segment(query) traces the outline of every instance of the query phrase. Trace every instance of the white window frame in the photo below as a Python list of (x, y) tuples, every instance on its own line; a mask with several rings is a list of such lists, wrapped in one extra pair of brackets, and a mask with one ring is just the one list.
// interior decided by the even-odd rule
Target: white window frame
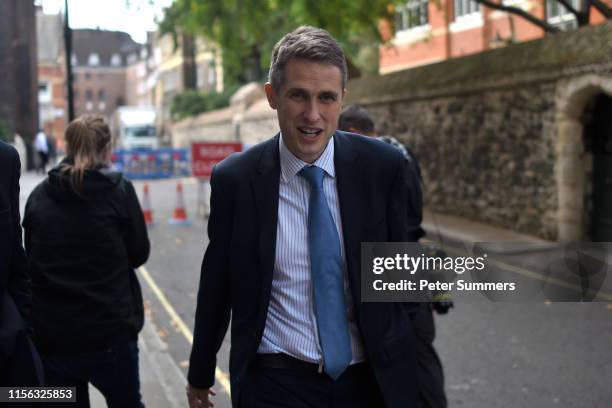
[[(467, 30), (483, 26), (484, 23), (482, 11), (482, 6), (478, 3), (472, 0), (454, 0), (454, 11), (453, 9), (454, 17), (454, 21), (450, 24), (449, 29), (451, 32), (455, 32)], [(466, 14), (457, 15), (458, 7), (459, 2), (463, 2), (467, 3), (471, 2), (475, 3), (477, 7), (476, 10)]]
[[(51, 83), (47, 81), (40, 81), (38, 85), (38, 102), (43, 104), (50, 103), (52, 100), (52, 90)], [(44, 88), (43, 92), (41, 92), (41, 88)]]
[(430, 17), (428, 7), (428, 0), (419, 0), (415, 1), (408, 1), (403, 5), (398, 7), (396, 11), (396, 19), (400, 13), (403, 20), (408, 18), (405, 14), (408, 10), (409, 7), (414, 8), (418, 8), (424, 5), (426, 8), (426, 22), (415, 26), (404, 28), (400, 28), (396, 27), (396, 31), (392, 42), (395, 44), (410, 43), (423, 40), (428, 37), (431, 31), (431, 27), (429, 21)]
[(122, 64), (121, 54), (115, 53), (113, 54), (112, 55), (110, 61), (111, 66), (116, 67), (120, 67)]
[(88, 65), (91, 66), (99, 66), (100, 64), (100, 58), (98, 54), (96, 53), (91, 53), (88, 57)]
[[(546, 0), (545, 3), (546, 12), (546, 16), (548, 23), (552, 25), (557, 26), (563, 29), (576, 28), (577, 26), (577, 22), (575, 16), (565, 8), (562, 4), (558, 2), (556, 3), (559, 9), (560, 13), (556, 15), (551, 15), (551, 4), (552, 4), (550, 0)], [(569, 0), (575, 9), (580, 9), (580, 0)]]
[[(396, 35), (403, 33), (409, 32), (416, 29), (419, 29), (425, 26), (429, 26), (429, 12), (428, 8), (429, 0), (408, 0), (407, 2), (397, 8), (396, 12), (405, 24), (403, 24), (404, 27), (396, 30)], [(420, 24), (416, 24), (410, 27), (409, 17), (411, 10), (416, 13), (422, 10), (426, 11), (425, 12), (425, 21), (423, 22), (422, 14), (419, 14), (420, 20)]]

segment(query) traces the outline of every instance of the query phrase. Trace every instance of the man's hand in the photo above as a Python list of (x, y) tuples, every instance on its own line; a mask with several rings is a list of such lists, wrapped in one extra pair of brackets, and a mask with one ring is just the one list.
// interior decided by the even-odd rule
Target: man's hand
[(209, 400), (209, 395), (215, 396), (216, 394), (212, 388), (204, 389), (199, 389), (192, 386), (188, 384), (186, 388), (186, 392), (190, 408), (207, 408), (214, 407), (214, 404)]

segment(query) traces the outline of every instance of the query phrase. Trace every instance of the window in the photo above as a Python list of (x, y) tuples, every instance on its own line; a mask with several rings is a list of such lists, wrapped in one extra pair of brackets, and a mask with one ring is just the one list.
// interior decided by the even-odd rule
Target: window
[(88, 72), (87, 71), (84, 75), (85, 80), (90, 80), (91, 78), (91, 74)]
[(138, 55), (135, 53), (133, 53), (129, 55), (127, 59), (127, 63), (128, 65), (132, 65), (138, 61)]
[(93, 99), (93, 94), (92, 90), (88, 89), (85, 92), (85, 98), (87, 102), (91, 102)]
[(181, 72), (177, 69), (173, 69), (162, 74), (162, 81), (163, 91), (165, 92), (178, 91), (180, 86), (181, 76)]
[(206, 60), (208, 61), (203, 61), (197, 64), (197, 88), (203, 90), (209, 90), (214, 89), (216, 82), (215, 64), (214, 60)]
[(214, 60), (210, 60), (208, 64), (208, 81), (210, 85), (214, 88), (216, 85), (216, 65)]
[(110, 62), (111, 66), (115, 67), (123, 65), (122, 64), (122, 60), (120, 55), (116, 53), (112, 55), (111, 58)]
[(480, 4), (473, 0), (454, 0), (455, 14), (455, 20), (458, 20), (464, 17), (480, 12)]
[(403, 31), (428, 24), (428, 0), (410, 0), (402, 6), (398, 6), (396, 13), (396, 31)]
[(47, 103), (51, 102), (51, 87), (49, 83), (47, 82), (40, 82), (38, 86), (38, 101), (41, 103)]
[(88, 60), (88, 65), (93, 66), (98, 66), (100, 63), (100, 59), (98, 54), (97, 53), (93, 53), (89, 55)]
[(100, 89), (98, 92), (98, 100), (101, 102), (105, 102), (106, 100), (106, 93), (104, 89)]
[[(563, 30), (575, 28), (577, 27), (577, 22), (575, 16), (569, 12), (567, 8), (558, 1), (554, 0), (546, 0), (546, 16), (549, 23), (558, 27)], [(568, 0), (574, 9), (579, 10), (580, 8), (580, 0)]]

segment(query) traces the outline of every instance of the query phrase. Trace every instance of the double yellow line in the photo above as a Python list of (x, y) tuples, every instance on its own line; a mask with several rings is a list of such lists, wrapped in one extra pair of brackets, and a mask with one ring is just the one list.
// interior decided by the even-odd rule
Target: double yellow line
[[(190, 345), (193, 345), (193, 334), (185, 323), (178, 314), (172, 305), (144, 266), (141, 266), (138, 270), (143, 278), (147, 283), (156, 296), (159, 301), (171, 318), (171, 319), (176, 325), (178, 329), (186, 339)], [(216, 367), (215, 376), (217, 381), (229, 395), (230, 393), (230, 383), (228, 374), (223, 371), (218, 367)]]

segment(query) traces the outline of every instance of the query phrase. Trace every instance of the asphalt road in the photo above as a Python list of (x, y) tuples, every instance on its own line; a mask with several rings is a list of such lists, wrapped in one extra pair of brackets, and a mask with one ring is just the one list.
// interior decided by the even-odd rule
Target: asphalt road
[[(612, 303), (463, 303), (457, 298), (456, 306), (447, 316), (436, 316), (437, 332), (436, 345), (445, 368), (447, 393), (450, 407), (488, 408), (492, 407), (511, 408), (519, 407), (540, 408), (555, 407), (572, 408), (612, 408)], [(150, 181), (151, 200), (156, 224), (149, 232), (152, 243), (152, 254), (145, 268), (149, 273), (187, 328), (192, 331), (201, 260), (207, 241), (205, 220), (196, 216), (197, 183), (184, 181), (186, 210), (193, 223), (190, 227), (170, 226), (167, 222), (175, 205), (175, 181)], [(149, 317), (158, 328), (159, 334), (168, 345), (173, 358), (186, 375), (190, 346), (187, 337), (170, 316), (168, 309), (140, 276)], [(226, 338), (218, 356), (218, 367), (227, 374), (228, 368), (229, 343)], [(228, 393), (217, 383), (216, 407), (230, 407)], [(142, 182), (136, 182), (137, 192), (142, 195)]]

